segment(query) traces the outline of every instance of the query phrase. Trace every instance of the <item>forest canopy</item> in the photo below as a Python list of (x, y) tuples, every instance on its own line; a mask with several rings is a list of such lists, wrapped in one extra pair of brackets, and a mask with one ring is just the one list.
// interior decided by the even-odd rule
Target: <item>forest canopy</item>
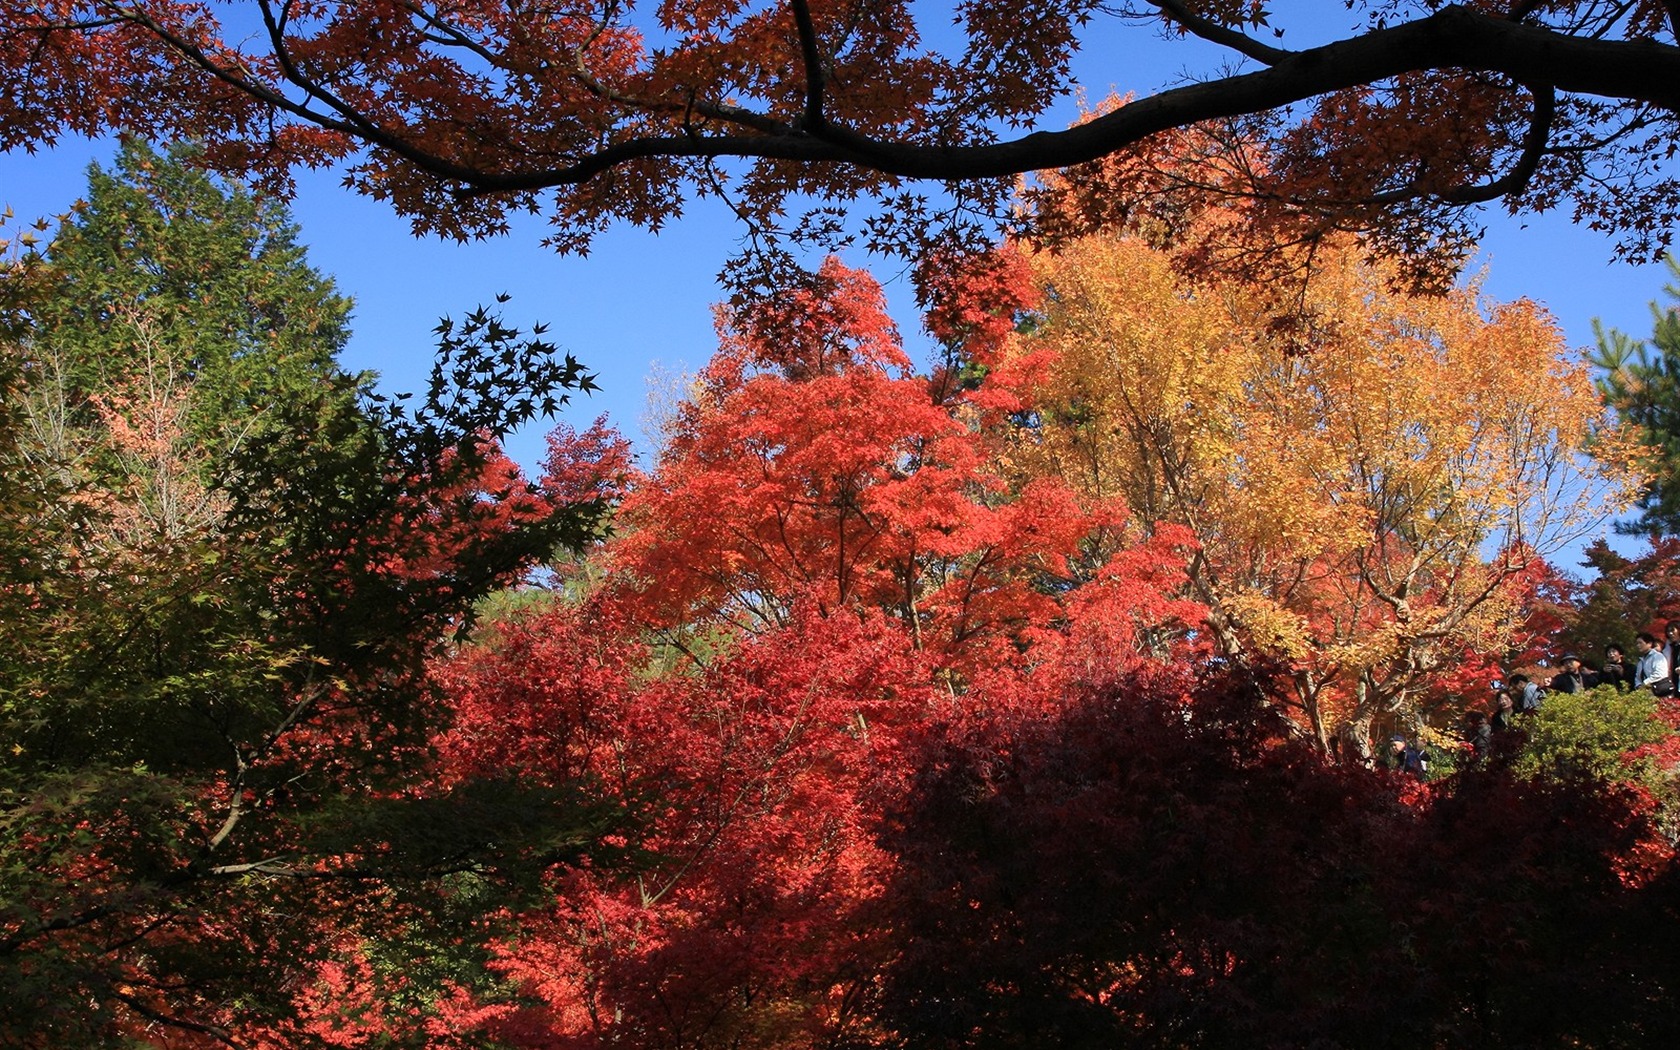
[[(1680, 610), (1672, 543), (1580, 587), (1545, 560), (1637, 495), (1644, 458), (1537, 304), (1404, 291), (1351, 235), (1279, 248), (1306, 281), (1274, 282), (1194, 262), (1267, 232), (1220, 197), (1040, 249), (1024, 242), (926, 255), (915, 277), (938, 360), (917, 366), (873, 276), (835, 259), (774, 294), (719, 308), (716, 352), (667, 419), (658, 456), (641, 466), (610, 426), (556, 427), (534, 479), (503, 457), (496, 440), (590, 385), (581, 366), (487, 308), (442, 323), (432, 388), (411, 402), (382, 396), (336, 364), (346, 300), (306, 259), (283, 209), (134, 141), (48, 245), (9, 262), (0, 485), (0, 983), (6, 1045), (318, 1047), (835, 1047), (1248, 1044), (1284, 1030), (1316, 1045), (1642, 1047), (1674, 1037), (1678, 710), (1641, 688), (1556, 697), (1484, 741), (1465, 722), (1518, 667), (1548, 669), (1562, 646), (1618, 644)], [(1047, 182), (1042, 214), (1100, 204), (1100, 194)], [(1397, 732), (1430, 771), (1390, 770)]]
[[(1586, 584), (1552, 562), (1643, 496), (1649, 524), (1671, 503), (1660, 398), (1671, 334), (1659, 313), (1654, 354), (1610, 338), (1596, 372), (1565, 346), (1545, 308), (1454, 281), (1481, 205), (1572, 210), (1647, 258), (1680, 218), (1669, 161), (1680, 99), (1672, 4), (1328, 2), (1281, 15), (1227, 0), (928, 7), (891, 0), (586, 5), (32, 0), (0, 7), (0, 149), (119, 131), (125, 144), (46, 245), (11, 242), (0, 291), (0, 1046), (734, 1050), (1208, 1046), (1637, 1048), (1680, 1039), (1680, 711), (1641, 639), (1637, 672), (1607, 659), (1680, 615), (1679, 539), (1628, 558), (1596, 543)], [(660, 229), (701, 196), (725, 199), (759, 250), (734, 267), (712, 358), (684, 387), (646, 461), (607, 423), (557, 426), (528, 472), (500, 444), (594, 383), (546, 334), (484, 306), (440, 322), (428, 389), (399, 397), (340, 366), (350, 302), (306, 257), (282, 196), (297, 166), (332, 167), (431, 234), (493, 236), (521, 210), (548, 216), (555, 248), (581, 253), (612, 222)], [(1152, 94), (1094, 102), (1071, 127), (1049, 126), (1081, 51), (1112, 53), (1110, 29), (1159, 48), (1197, 37), (1237, 63)], [(877, 277), (827, 251), (859, 246), (907, 261), (932, 360), (909, 353)]]

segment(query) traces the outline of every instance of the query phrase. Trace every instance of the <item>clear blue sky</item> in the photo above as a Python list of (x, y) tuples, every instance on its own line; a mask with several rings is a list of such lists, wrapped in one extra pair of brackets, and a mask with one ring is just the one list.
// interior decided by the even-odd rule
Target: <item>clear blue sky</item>
[[(648, 374), (656, 368), (694, 369), (706, 361), (714, 344), (710, 307), (720, 296), (714, 277), (736, 244), (738, 231), (716, 205), (700, 201), (690, 215), (657, 235), (625, 227), (605, 233), (587, 258), (561, 257), (540, 246), (545, 223), (528, 217), (501, 239), (464, 245), (415, 238), (383, 205), (348, 193), (331, 173), (303, 174), (293, 209), (314, 265), (333, 276), (355, 302), (355, 333), (345, 365), (378, 370), (391, 391), (421, 388), (431, 357), (431, 329), (442, 314), (458, 315), (506, 291), (514, 298), (503, 311), (510, 324), (549, 321), (554, 340), (597, 372), (603, 392), (570, 405), (564, 417), (580, 427), (602, 412), (646, 449), (639, 431)], [(1659, 297), (1665, 274), (1660, 264), (1638, 268), (1609, 262), (1613, 244), (1605, 237), (1572, 225), (1567, 215), (1530, 216), (1517, 221), (1490, 211), (1482, 260), (1488, 294), (1500, 299), (1528, 296), (1549, 305), (1574, 345), (1588, 345), (1594, 317), (1637, 336), (1649, 333), (1648, 302)], [(110, 145), (69, 141), (42, 155), (0, 154), (0, 205), (10, 205), (21, 219), (61, 212), (84, 191), (87, 162), (110, 158)], [(1173, 80), (1188, 66), (1221, 57), (1203, 45), (1144, 41), (1146, 47), (1122, 49), (1117, 41), (1097, 40), (1077, 65), (1094, 99), (1114, 88), (1143, 91)], [(919, 345), (909, 286), (901, 279), (888, 281), (888, 292), (907, 341)], [(529, 465), (541, 455), (541, 433), (516, 438), (514, 455)], [(1056, 119), (1072, 119), (1072, 104)], [(1128, 79), (1115, 85), (1118, 68)]]

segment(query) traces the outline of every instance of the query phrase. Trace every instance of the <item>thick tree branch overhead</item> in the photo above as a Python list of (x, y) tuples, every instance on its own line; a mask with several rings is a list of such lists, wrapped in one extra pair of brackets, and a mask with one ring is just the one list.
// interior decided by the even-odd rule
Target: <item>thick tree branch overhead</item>
[[(1675, 220), (1668, 163), (1680, 124), (1680, 47), (1674, 46), (1675, 5), (1661, 1), (1439, 4), (1433, 0), (1301, 3), (1277, 17), (1247, 0), (1144, 0), (1115, 8), (1084, 0), (977, 0), (938, 10), (897, 0), (769, 0), (745, 6), (674, 0), (647, 11), (616, 0), (539, 3), (364, 0), (354, 3), (21, 0), (0, 11), (0, 60), (8, 104), (0, 114), (0, 147), (31, 148), (63, 134), (120, 130), (205, 140), (213, 163), (237, 174), (282, 179), (291, 166), (349, 162), (352, 183), (414, 218), (419, 229), (465, 237), (499, 231), (508, 208), (547, 210), (559, 249), (582, 249), (602, 225), (620, 220), (655, 227), (678, 216), (687, 199), (715, 191), (721, 160), (734, 192), (768, 217), (799, 196), (879, 206), (913, 180), (963, 187), (976, 201), (1000, 192), (1014, 176), (1100, 161), (1184, 128), (1217, 124), (1261, 152), (1255, 196), (1380, 225), (1377, 211), (1400, 203), (1449, 211), (1494, 198), (1517, 210), (1572, 206), (1583, 219), (1623, 232), (1630, 253), (1653, 252)], [(1074, 57), (1110, 53), (1119, 78), (1139, 48), (1172, 50), (1191, 35), (1228, 56), (1200, 77), (1110, 106), (1070, 127), (1060, 106), (1075, 89)], [(1648, 202), (1634, 211), (1620, 191)]]

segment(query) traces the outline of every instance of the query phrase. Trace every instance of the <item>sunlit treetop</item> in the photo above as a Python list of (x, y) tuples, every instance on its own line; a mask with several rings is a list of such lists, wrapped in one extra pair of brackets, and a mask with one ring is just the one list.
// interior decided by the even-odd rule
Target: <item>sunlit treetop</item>
[[(1465, 208), (1496, 199), (1517, 210), (1573, 207), (1587, 223), (1619, 232), (1624, 254), (1650, 256), (1680, 215), (1675, 177), (1664, 167), (1680, 109), (1680, 5), (1665, 1), (1361, 0), (1293, 4), (1277, 15), (1252, 0), (1131, 0), (1121, 3), (973, 0), (930, 8), (900, 0), (666, 0), (662, 3), (358, 0), (354, 3), (16, 0), (0, 10), (0, 148), (38, 148), (65, 134), (128, 130), (159, 138), (202, 138), (214, 167), (281, 183), (292, 166), (347, 163), (352, 188), (388, 202), (423, 232), (469, 237), (502, 231), (511, 212), (546, 213), (560, 251), (586, 251), (593, 235), (616, 221), (658, 229), (698, 196), (724, 195), (757, 232), (792, 232), (825, 241), (858, 236), (875, 249), (915, 248), (929, 229), (989, 229), (1018, 175), (1090, 163), (1179, 128), (1267, 143), (1268, 164), (1244, 173), (1257, 197), (1321, 227), (1403, 228), (1400, 244), (1428, 251), (1426, 231), (1463, 229)], [(1113, 56), (1110, 81), (1131, 78), (1139, 49), (1181, 49), (1197, 36), (1223, 56), (1184, 81), (1068, 127), (1059, 107), (1076, 88), (1071, 62), (1082, 49)]]

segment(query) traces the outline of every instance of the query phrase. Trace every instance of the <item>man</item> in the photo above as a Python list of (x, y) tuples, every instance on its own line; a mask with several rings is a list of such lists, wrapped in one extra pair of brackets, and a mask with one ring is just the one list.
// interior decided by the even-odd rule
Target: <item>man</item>
[(1401, 752), (1401, 770), (1420, 781), (1428, 780), (1430, 754), (1420, 734), (1413, 742), (1404, 746)]
[(1552, 679), (1548, 688), (1550, 692), (1574, 694), (1585, 692), (1587, 687), (1580, 660), (1575, 654), (1566, 654), (1559, 660), (1560, 670)]
[(1512, 693), (1517, 713), (1527, 714), (1538, 710), (1541, 704), (1540, 690), (1527, 675), (1519, 673), (1511, 676), (1508, 687)]
[(1635, 672), (1635, 687), (1649, 689), (1657, 696), (1673, 695), (1673, 685), (1669, 666), (1657, 637), (1649, 632), (1640, 632), (1635, 639), (1639, 657)]
[(1405, 768), (1406, 739), (1404, 735), (1396, 733), (1389, 738), (1389, 749), (1382, 757), (1384, 767), (1392, 771), (1399, 772)]
[(1599, 673), (1595, 675), (1592, 685), (1611, 685), (1624, 692), (1633, 686), (1633, 667), (1628, 664), (1624, 650), (1619, 644), (1611, 643), (1606, 646), (1603, 666)]

